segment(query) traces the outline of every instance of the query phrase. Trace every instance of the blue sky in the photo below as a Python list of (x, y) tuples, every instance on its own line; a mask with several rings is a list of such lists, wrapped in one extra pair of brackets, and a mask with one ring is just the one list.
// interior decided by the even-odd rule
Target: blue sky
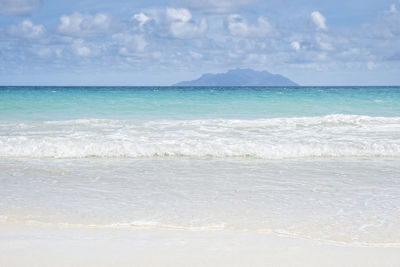
[(250, 68), (282, 74), (303, 85), (400, 85), (400, 0), (339, 0), (335, 1), (299, 0), (166, 0), (129, 1), (81, 0), (60, 1), (52, 0), (0, 0), (0, 85), (167, 85), (183, 80), (195, 79), (203, 73), (223, 72), (233, 68)]

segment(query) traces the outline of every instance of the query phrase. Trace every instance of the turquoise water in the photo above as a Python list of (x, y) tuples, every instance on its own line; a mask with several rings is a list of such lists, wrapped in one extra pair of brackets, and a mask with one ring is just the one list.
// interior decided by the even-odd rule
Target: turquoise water
[(348, 114), (390, 117), (400, 116), (400, 87), (314, 87), (284, 88), (187, 88), (161, 87), (31, 87), (0, 87), (0, 120), (64, 120), (88, 118), (145, 120), (150, 119), (212, 119), (216, 118), (235, 119), (247, 119), (320, 116), (332, 114)]

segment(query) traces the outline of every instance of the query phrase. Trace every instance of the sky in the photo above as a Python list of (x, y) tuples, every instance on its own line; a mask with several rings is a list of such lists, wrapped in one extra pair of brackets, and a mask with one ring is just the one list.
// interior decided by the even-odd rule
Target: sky
[(154, 0), (71, 0), (67, 1), (47, 0), (0, 0), (0, 85), (168, 85), (184, 80), (197, 79), (202, 73), (218, 73), (237, 68), (249, 68), (282, 74), (302, 85), (400, 85), (400, 0), (338, 0), (332, 1), (310, 0)]

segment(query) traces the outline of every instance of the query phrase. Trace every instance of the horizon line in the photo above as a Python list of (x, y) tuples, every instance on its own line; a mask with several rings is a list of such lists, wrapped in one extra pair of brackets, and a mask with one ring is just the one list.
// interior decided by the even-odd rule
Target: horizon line
[(245, 88), (254, 87), (254, 88), (259, 87), (277, 87), (284, 88), (289, 87), (293, 88), (300, 87), (400, 87), (400, 84), (394, 85), (297, 85), (285, 86), (275, 85), (277, 86), (271, 85), (264, 85), (266, 86), (260, 85), (254, 86), (232, 85), (225, 85), (221, 86), (211, 85), (197, 85), (193, 86), (183, 85), (182, 86), (178, 85), (0, 85), (0, 87), (167, 87), (186, 88), (190, 88), (197, 87), (201, 88), (210, 87), (216, 88), (221, 87), (241, 87)]

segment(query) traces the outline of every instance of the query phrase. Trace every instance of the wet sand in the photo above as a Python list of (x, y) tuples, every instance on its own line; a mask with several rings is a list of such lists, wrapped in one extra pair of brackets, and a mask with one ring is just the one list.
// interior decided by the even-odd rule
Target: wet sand
[(272, 234), (266, 234), (250, 232), (237, 232), (220, 230), (212, 231), (200, 231), (126, 228), (122, 229), (90, 229), (51, 227), (6, 223), (0, 223), (0, 266), (86, 266), (231, 266), (350, 266), (400, 266), (400, 247), (368, 247), (344, 246)]

